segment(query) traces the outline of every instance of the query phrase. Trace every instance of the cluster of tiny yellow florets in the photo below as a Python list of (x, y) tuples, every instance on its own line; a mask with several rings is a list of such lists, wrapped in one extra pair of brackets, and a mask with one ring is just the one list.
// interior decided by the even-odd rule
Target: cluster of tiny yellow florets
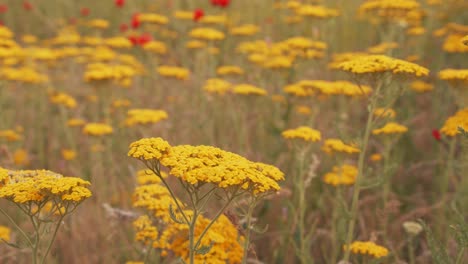
[(468, 131), (468, 108), (464, 109), (460, 110), (452, 116), (447, 119), (443, 126), (440, 130), (440, 132), (446, 135), (451, 137), (455, 136), (460, 133), (459, 128), (466, 130), (464, 131)]
[(189, 35), (194, 38), (199, 39), (207, 40), (211, 41), (220, 40), (224, 39), (225, 37), (224, 33), (215, 29), (203, 27), (204, 28), (197, 28), (190, 31)]
[(111, 134), (113, 133), (113, 128), (109, 125), (101, 123), (87, 123), (83, 128), (83, 133), (88, 135), (95, 136), (101, 136)]
[(160, 138), (144, 138), (131, 143), (129, 153), (128, 151), (128, 156), (143, 160), (160, 160), (164, 156), (170, 151), (171, 147), (168, 142)]
[(323, 178), (323, 181), (328, 184), (335, 186), (342, 185), (351, 185), (355, 183), (358, 172), (358, 170), (356, 166), (350, 165), (344, 164), (346, 165), (338, 166), (334, 166), (331, 172), (326, 173)]
[(394, 118), (396, 115), (396, 113), (394, 109), (388, 108), (379, 108), (375, 109), (373, 114), (377, 117), (384, 118)]
[(347, 145), (342, 141), (338, 139), (327, 139), (324, 144), (322, 148), (323, 151), (329, 154), (332, 154), (336, 152), (339, 153), (346, 153), (350, 154), (359, 153), (360, 151), (359, 149), (353, 146)]
[(365, 85), (357, 85), (347, 81), (335, 81), (313, 80), (302, 80), (297, 83), (285, 86), (283, 90), (285, 93), (300, 97), (310, 96), (315, 94), (331, 96), (332, 95), (344, 95), (348, 96), (353, 97), (361, 96), (370, 94), (372, 90), (369, 86)]
[(382, 246), (377, 245), (373, 242), (369, 241), (363, 242), (365, 241), (354, 241), (351, 245), (347, 246), (345, 244), (344, 249), (345, 250), (350, 250), (355, 254), (368, 255), (372, 256), (376, 258), (386, 257), (389, 253), (388, 249)]
[(232, 92), (236, 94), (247, 95), (258, 95), (262, 96), (267, 94), (267, 92), (265, 89), (261, 88), (248, 84), (238, 84), (240, 85), (236, 85), (232, 88)]
[(159, 66), (157, 69), (157, 71), (161, 76), (178, 79), (183, 80), (187, 80), (189, 76), (190, 72), (188, 69), (180, 67), (172, 66), (168, 66), (162, 65), (164, 66)]
[(375, 129), (371, 132), (375, 135), (388, 134), (400, 134), (404, 133), (408, 131), (408, 129), (407, 127), (394, 122), (391, 122), (386, 124), (381, 128)]
[(157, 123), (162, 120), (164, 120), (168, 118), (168, 116), (166, 112), (162, 110), (144, 109), (132, 109), (127, 112), (127, 117), (125, 121), (125, 125), (130, 126), (134, 126), (139, 124), (144, 125), (153, 123)]
[(62, 203), (78, 203), (91, 196), (91, 192), (88, 188), (90, 182), (74, 177), (63, 177), (62, 175), (46, 170), (37, 170), (13, 171), (0, 168), (0, 198), (4, 198), (18, 204), (41, 204), (50, 201), (58, 201)]
[(428, 69), (413, 63), (398, 59), (396, 59), (383, 55), (369, 55), (367, 56), (359, 56), (351, 60), (340, 63), (338, 66), (339, 69), (350, 72), (356, 74), (368, 74), (388, 72), (395, 74), (402, 74), (413, 75), (419, 77), (428, 75), (429, 71)]
[(292, 129), (286, 130), (282, 132), (282, 136), (287, 139), (301, 139), (305, 141), (315, 142), (321, 140), (321, 135), (320, 131), (304, 126), (302, 126), (295, 129)]
[(4, 241), (9, 242), (11, 238), (11, 232), (10, 228), (9, 228), (5, 226), (1, 226), (0, 224), (0, 244)]

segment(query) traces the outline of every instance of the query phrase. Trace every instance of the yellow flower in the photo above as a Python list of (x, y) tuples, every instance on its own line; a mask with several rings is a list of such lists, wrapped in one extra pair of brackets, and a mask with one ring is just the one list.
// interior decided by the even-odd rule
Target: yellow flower
[(0, 77), (6, 80), (13, 81), (36, 84), (45, 83), (49, 80), (47, 76), (42, 74), (35, 70), (36, 69), (26, 67), (14, 68), (5, 68), (7, 67), (0, 69)]
[(11, 238), (11, 231), (8, 227), (0, 225), (0, 244), (4, 241), (9, 242)]
[(0, 197), (11, 201), (15, 203), (22, 204), (33, 202), (43, 203), (44, 202), (60, 200), (64, 203), (69, 203), (76, 204), (91, 196), (91, 191), (86, 187), (90, 185), (90, 182), (74, 177), (64, 177), (61, 175), (51, 171), (43, 170), (23, 170), (18, 171), (8, 171), (8, 177), (4, 186), (0, 190)]
[(421, 81), (415, 81), (410, 84), (410, 88), (414, 91), (421, 93), (422, 93), (434, 90), (433, 89), (433, 85), (429, 83)]
[(286, 56), (274, 56), (267, 59), (263, 62), (263, 67), (273, 69), (287, 69), (292, 67), (294, 60), (294, 58)]
[(158, 237), (158, 232), (157, 228), (153, 225), (153, 223), (147, 215), (143, 215), (139, 217), (133, 222), (133, 225), (136, 231), (135, 240), (143, 243), (146, 244), (150, 243), (152, 241), (156, 240)]
[(109, 27), (109, 22), (103, 19), (94, 19), (90, 21), (86, 24), (90, 27), (92, 27), (100, 29), (105, 29)]
[(76, 118), (72, 118), (67, 121), (67, 125), (71, 127), (80, 126), (82, 126), (86, 124), (86, 121), (82, 119)]
[(297, 106), (296, 108), (296, 112), (303, 115), (310, 115), (312, 112), (313, 111), (309, 108), (311, 107), (305, 106)]
[(285, 138), (290, 139), (296, 138), (298, 139), (302, 139), (306, 141), (314, 142), (322, 140), (321, 139), (321, 135), (320, 131), (312, 129), (312, 128), (304, 126), (301, 126), (295, 129), (290, 129), (282, 132), (282, 136)]
[(168, 116), (166, 112), (162, 110), (144, 109), (130, 109), (127, 113), (127, 117), (125, 121), (125, 125), (129, 126), (133, 126), (139, 124), (140, 124), (144, 125), (152, 123), (157, 123), (162, 120), (164, 120), (168, 118)]
[(327, 8), (323, 6), (315, 5), (301, 5), (301, 6), (295, 9), (296, 13), (301, 16), (308, 17), (323, 19), (335, 17), (337, 17), (339, 14), (338, 10), (334, 9)]
[(27, 34), (29, 35), (24, 35), (22, 36), (22, 40), (23, 42), (28, 44), (32, 44), (37, 42), (37, 37), (33, 35), (31, 35)]
[(115, 48), (128, 48), (132, 47), (132, 45), (131, 41), (127, 38), (123, 37), (111, 37), (113, 38), (108, 38), (104, 40), (104, 44), (110, 47)]
[(141, 139), (130, 144), (130, 149), (127, 155), (138, 159), (149, 160), (155, 159), (158, 160), (160, 159), (172, 149), (168, 142), (159, 137), (157, 138), (147, 138)]
[(447, 119), (443, 126), (440, 130), (440, 132), (448, 136), (453, 137), (460, 133), (458, 129), (459, 127), (465, 129), (463, 130), (468, 131), (468, 108), (467, 108), (460, 110), (452, 116)]
[(21, 166), (30, 164), (29, 163), (29, 157), (27, 151), (23, 149), (17, 149), (13, 154), (13, 159), (15, 164)]
[(223, 66), (221, 66), (217, 68), (217, 74), (220, 75), (240, 75), (244, 74), (244, 70), (241, 68), (237, 66), (227, 65)]
[(131, 105), (131, 101), (127, 99), (117, 99), (112, 102), (112, 107), (117, 108), (129, 107)]
[(21, 134), (20, 134), (13, 130), (9, 129), (10, 130), (0, 130), (0, 139), (2, 138), (6, 138), (6, 140), (12, 142), (21, 140), (22, 137)]
[(237, 94), (246, 95), (256, 95), (263, 96), (267, 94), (267, 91), (261, 88), (253, 86), (254, 85), (244, 84), (240, 84), (235, 86), (232, 88), (233, 93)]
[(223, 32), (217, 30), (212, 28), (207, 28), (203, 27), (201, 28), (197, 28), (190, 31), (189, 35), (194, 38), (206, 40), (212, 40), (210, 41), (217, 40), (221, 40), (225, 38), (225, 36)]
[(394, 122), (391, 122), (386, 124), (381, 128), (372, 130), (372, 134), (376, 135), (385, 134), (400, 134), (404, 133), (408, 131), (408, 129), (407, 127)]
[(384, 247), (378, 245), (373, 242), (369, 241), (363, 242), (365, 241), (354, 241), (351, 245), (347, 246), (345, 244), (344, 249), (345, 250), (350, 250), (355, 254), (368, 255), (372, 256), (376, 258), (386, 257), (389, 253), (388, 249)]
[(378, 153), (374, 153), (376, 154), (372, 154), (370, 157), (370, 160), (374, 162), (378, 162), (378, 161), (382, 160), (382, 155)]
[(137, 75), (137, 71), (132, 67), (125, 65), (113, 65), (101, 63), (91, 63), (93, 64), (88, 64), (84, 75), (84, 79), (88, 82), (97, 81), (114, 80), (119, 81), (131, 78), (136, 75)]
[(283, 86), (283, 91), (287, 94), (288, 94), (300, 97), (305, 97), (313, 95), (314, 93), (312, 89), (308, 89), (307, 87), (302, 86), (298, 84), (291, 84), (284, 87)]
[(150, 42), (145, 44), (143, 47), (144, 50), (150, 51), (157, 54), (165, 54), (167, 53), (167, 49), (166, 45), (162, 42), (158, 41), (152, 41)]
[(463, 44), (463, 41), (464, 35), (460, 34), (451, 34), (446, 37), (446, 38), (443, 44), (443, 50), (450, 53), (464, 53), (468, 52), (468, 46)]
[(394, 118), (396, 115), (396, 111), (390, 108), (378, 108), (376, 109), (375, 109), (373, 114), (377, 117), (386, 118)]
[(76, 108), (77, 104), (76, 100), (71, 96), (65, 93), (61, 92), (53, 92), (50, 97), (50, 101), (55, 104), (64, 106), (71, 109)]
[(197, 40), (191, 40), (186, 43), (186, 47), (190, 49), (198, 49), (206, 47), (208, 45), (205, 42)]
[(345, 71), (351, 72), (355, 74), (368, 74), (377, 73), (390, 72), (394, 74), (406, 74), (413, 75), (419, 77), (428, 75), (429, 70), (419, 65), (402, 60), (396, 59), (383, 55), (370, 55), (366, 56), (359, 56), (351, 60), (340, 63), (337, 67), (338, 68)]
[(244, 36), (250, 36), (255, 34), (259, 32), (259, 30), (260, 30), (258, 26), (251, 24), (240, 25), (242, 26), (233, 27), (230, 31), (231, 35)]
[(424, 27), (418, 26), (417, 27), (413, 27), (408, 29), (406, 32), (407, 35), (417, 36), (422, 35), (426, 32), (426, 29)]
[(468, 35), (465, 35), (461, 40), (462, 44), (465, 44), (463, 45), (468, 46)]
[(110, 126), (106, 124), (100, 123), (87, 123), (83, 128), (83, 133), (88, 135), (95, 136), (101, 136), (111, 134), (113, 133), (113, 128)]
[(215, 78), (213, 78), (206, 80), (206, 81), (202, 89), (209, 93), (219, 94), (222, 95), (231, 90), (231, 86), (233, 86), (229, 82), (224, 80)]
[(212, 24), (217, 25), (215, 24), (222, 25), (223, 25), (227, 23), (227, 17), (223, 15), (206, 15), (201, 18), (200, 22), (204, 24)]
[(76, 158), (77, 154), (74, 150), (70, 149), (62, 149), (61, 153), (63, 158), (66, 160), (71, 161), (69, 160), (74, 160)]
[(300, 37), (293, 37), (288, 39), (284, 41), (290, 48), (299, 49), (314, 49), (323, 50), (327, 49), (327, 44), (324, 42), (318, 41), (314, 41), (308, 38), (303, 37), (299, 36)]
[(443, 80), (456, 83), (457, 82), (468, 82), (468, 69), (445, 69), (439, 72), (439, 78)]
[(335, 152), (347, 153), (350, 154), (359, 153), (360, 151), (359, 149), (353, 146), (347, 145), (342, 141), (338, 139), (327, 139), (324, 144), (322, 148), (322, 150), (329, 154), (333, 154)]
[[(161, 183), (161, 179), (152, 171), (148, 169), (138, 170), (136, 177), (138, 185), (145, 185), (152, 184)], [(161, 172), (161, 175), (163, 178), (167, 178), (167, 173), (163, 172)]]
[(175, 18), (183, 20), (193, 20), (193, 12), (191, 11), (186, 11), (178, 10), (174, 12), (173, 15)]
[(368, 48), (367, 50), (369, 53), (376, 54), (383, 54), (392, 49), (398, 48), (398, 43), (394, 42), (385, 42)]
[(170, 66), (160, 66), (155, 70), (162, 76), (166, 77), (170, 77), (182, 80), (187, 80), (190, 73), (188, 69), (180, 67)]
[(328, 184), (335, 186), (342, 185), (350, 185), (354, 184), (358, 173), (358, 170), (356, 166), (350, 165), (344, 164), (346, 165), (338, 166), (334, 166), (332, 170), (332, 172), (329, 172), (324, 175), (323, 181)]
[(157, 24), (164, 25), (168, 23), (169, 19), (166, 17), (165, 16), (153, 13), (144, 13), (138, 15), (138, 19), (140, 22), (144, 22)]

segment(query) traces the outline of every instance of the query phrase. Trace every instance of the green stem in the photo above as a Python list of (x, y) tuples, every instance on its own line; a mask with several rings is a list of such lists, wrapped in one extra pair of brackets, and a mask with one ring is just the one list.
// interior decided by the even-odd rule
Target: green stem
[(196, 251), (197, 245), (194, 246), (195, 237), (195, 231), (196, 221), (198, 217), (198, 212), (196, 212), (196, 208), (194, 208), (192, 220), (190, 223), (189, 228), (189, 262), (190, 264), (194, 264), (195, 253)]
[[(367, 120), (361, 151), (359, 156), (358, 165), (358, 173), (355, 184), (353, 192), (351, 208), (351, 217), (348, 224), (348, 229), (345, 242), (345, 245), (350, 245), (353, 238), (354, 231), (355, 225), (357, 218), (359, 199), (360, 192), (362, 183), (364, 178), (364, 166), (365, 156), (369, 141), (371, 131), (373, 123), (373, 114), (378, 98), (380, 95), (380, 90), (382, 86), (382, 82), (380, 82), (377, 87), (376, 92), (372, 97), (370, 101)], [(345, 250), (344, 261), (348, 263), (350, 256), (350, 250)]]
[(414, 249), (413, 240), (411, 236), (408, 240), (408, 251), (410, 262), (410, 264), (415, 264), (415, 260)]
[(465, 251), (465, 247), (463, 247), (461, 246), (457, 255), (455, 264), (461, 264), (463, 260), (463, 258)]
[(258, 202), (254, 199), (250, 204), (246, 217), (247, 217), (247, 225), (244, 243), (243, 247), (244, 251), (243, 253), (242, 264), (246, 264), (248, 255), (250, 238), (251, 233), (252, 217), (254, 209), (257, 203)]
[(33, 244), (29, 237), (26, 234), (12, 218), (1, 208), (0, 207), (0, 212), (6, 216), (7, 218), (15, 227), (23, 236), (27, 241), (32, 249), (33, 245)]
[[(48, 245), (45, 253), (42, 259), (41, 264), (45, 263), (45, 260), (51, 249), (53, 243), (56, 237), (60, 226), (65, 216), (65, 214), (61, 214), (61, 216), (56, 226), (53, 234)], [(60, 208), (59, 209), (60, 211)]]

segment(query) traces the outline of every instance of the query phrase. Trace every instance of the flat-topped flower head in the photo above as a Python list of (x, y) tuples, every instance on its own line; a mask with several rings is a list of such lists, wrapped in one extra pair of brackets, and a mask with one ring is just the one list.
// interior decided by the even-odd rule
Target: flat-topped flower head
[(224, 33), (215, 29), (211, 28), (207, 28), (203, 27), (204, 28), (197, 28), (190, 31), (189, 35), (194, 38), (199, 39), (212, 41), (219, 40), (223, 40), (225, 37)]
[(241, 68), (237, 66), (229, 65), (226, 65), (218, 67), (216, 71), (218, 75), (242, 75), (244, 74), (244, 70)]
[(428, 92), (433, 90), (434, 86), (433, 84), (421, 81), (415, 81), (411, 83), (410, 84), (410, 89), (416, 92), (421, 93)]
[(391, 134), (402, 134), (407, 132), (408, 130), (408, 128), (407, 127), (394, 122), (391, 122), (386, 124), (381, 128), (372, 130), (372, 134), (376, 135)]
[(301, 139), (305, 141), (312, 142), (316, 142), (321, 140), (321, 135), (320, 131), (311, 128), (306, 126), (300, 126), (299, 128), (286, 130), (282, 132), (282, 136), (287, 139)]
[(214, 78), (213, 78), (206, 80), (206, 81), (203, 87), (203, 90), (209, 93), (222, 95), (230, 91), (231, 89), (232, 84), (229, 82), (222, 79)]
[(325, 19), (330, 18), (337, 17), (339, 14), (338, 10), (329, 8), (323, 6), (317, 5), (302, 5), (295, 9), (296, 14), (297, 14), (304, 17), (308, 17), (320, 19)]
[(455, 85), (460, 84), (467, 84), (468, 82), (468, 69), (445, 69), (441, 71), (440, 71), (438, 75), (441, 80), (444, 80), (450, 83)]
[(23, 204), (32, 202), (37, 204), (58, 199), (63, 202), (78, 203), (91, 196), (91, 191), (87, 188), (90, 184), (89, 182), (79, 178), (73, 177), (65, 177), (55, 172), (44, 170), (27, 170), (23, 171), (8, 171), (8, 178), (2, 181), (0, 191), (0, 198), (3, 198), (19, 204)]
[(373, 74), (389, 72), (396, 75), (401, 74), (412, 75), (418, 77), (427, 76), (429, 72), (428, 69), (413, 63), (383, 55), (368, 55), (366, 56), (359, 56), (346, 61), (339, 64), (337, 66), (338, 69), (360, 75), (361, 74)]
[(375, 116), (381, 118), (394, 118), (396, 115), (396, 111), (394, 109), (388, 108), (376, 108), (373, 113), (374, 115)]
[(275, 167), (261, 163), (252, 162), (239, 155), (210, 146), (201, 146), (179, 145), (171, 148), (170, 153), (161, 159), (161, 164), (170, 169), (169, 174), (177, 177), (190, 184), (195, 185), (199, 183), (211, 183), (217, 185), (221, 188), (226, 188), (236, 186), (248, 189), (255, 194), (279, 190), (279, 186), (277, 181), (284, 179), (284, 175), (280, 170)]
[(168, 118), (168, 113), (162, 110), (146, 109), (130, 109), (127, 113), (127, 117), (125, 121), (125, 125), (128, 126), (134, 126), (139, 124), (144, 125), (157, 123)]
[(0, 224), (0, 244), (4, 243), (2, 242), (4, 241), (9, 242), (11, 238), (11, 232), (10, 228), (9, 228), (5, 226), (1, 226)]
[(388, 249), (382, 246), (380, 246), (371, 241), (354, 241), (351, 245), (347, 246), (347, 245), (344, 246), (344, 250), (351, 250), (354, 254), (367, 255), (373, 256), (375, 258), (379, 258), (387, 256), (389, 253)]
[(171, 147), (169, 143), (161, 138), (159, 137), (157, 138), (144, 138), (134, 142), (130, 144), (129, 149), (128, 156), (143, 160), (159, 160), (169, 153), (171, 151)]
[(258, 95), (263, 96), (267, 94), (267, 92), (265, 89), (261, 88), (248, 84), (240, 84), (238, 85), (237, 85), (232, 88), (232, 92), (236, 94), (247, 95)]
[(447, 136), (453, 137), (460, 133), (459, 128), (466, 130), (464, 131), (468, 131), (468, 108), (464, 109), (460, 110), (452, 116), (447, 119), (443, 126), (440, 130), (441, 133), (446, 135)]
[(190, 72), (188, 69), (180, 67), (173, 66), (169, 66), (163, 65), (164, 66), (159, 66), (156, 70), (161, 76), (173, 78), (183, 80), (187, 80), (189, 76)]
[(338, 153), (342, 153), (353, 154), (358, 153), (361, 151), (359, 149), (355, 147), (350, 145), (346, 145), (344, 142), (339, 139), (327, 139), (324, 144), (322, 148), (323, 151), (329, 154)]
[(113, 128), (109, 125), (102, 123), (87, 123), (83, 128), (83, 133), (88, 135), (95, 136), (99, 136), (108, 135), (113, 133)]
[(352, 185), (355, 183), (358, 171), (357, 167), (350, 165), (344, 164), (346, 165), (338, 166), (334, 166), (331, 172), (326, 173), (323, 178), (323, 181), (328, 184), (335, 186), (344, 185)]
[[(143, 169), (138, 171), (137, 172), (136, 178), (138, 185), (144, 185), (161, 183), (161, 178), (157, 175), (151, 170), (147, 169)], [(162, 178), (167, 178), (168, 174), (164, 172), (161, 171), (161, 174)]]
[(260, 31), (260, 29), (258, 26), (251, 24), (244, 24), (246, 25), (242, 25), (234, 27), (230, 29), (230, 34), (236, 36), (250, 36), (254, 35)]

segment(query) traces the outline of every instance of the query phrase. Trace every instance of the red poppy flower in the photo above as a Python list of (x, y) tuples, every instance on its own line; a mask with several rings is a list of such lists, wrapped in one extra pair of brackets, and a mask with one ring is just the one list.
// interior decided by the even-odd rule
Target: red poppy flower
[(147, 43), (151, 41), (152, 40), (152, 36), (150, 34), (146, 33), (142, 34), (142, 35), (138, 37), (137, 44), (143, 46)]
[(215, 6), (219, 6), (224, 8), (228, 6), (230, 4), (230, 0), (211, 0), (211, 4)]
[(83, 17), (88, 16), (90, 12), (90, 9), (86, 7), (85, 7), (81, 9), (80, 12)]
[(6, 13), (8, 10), (8, 6), (4, 4), (3, 4), (1, 5), (0, 6), (0, 13)]
[(128, 29), (128, 25), (124, 23), (122, 23), (119, 28), (120, 32), (126, 32)]
[(196, 21), (200, 20), (204, 15), (204, 11), (201, 9), (196, 9), (193, 14), (193, 20)]
[(439, 141), (441, 140), (441, 134), (437, 129), (433, 129), (435, 130), (432, 130), (432, 135), (434, 138), (435, 139)]
[(138, 14), (134, 14), (132, 17), (131, 25), (134, 29), (139, 27), (140, 25), (140, 21), (138, 17)]
[(125, 2), (125, 0), (115, 0), (115, 5), (120, 8), (124, 6)]
[(24, 1), (23, 4), (23, 9), (28, 10), (32, 10), (33, 7), (31, 3), (27, 1)]
[(134, 35), (129, 36), (128, 38), (133, 45), (137, 45), (138, 43), (138, 37)]

